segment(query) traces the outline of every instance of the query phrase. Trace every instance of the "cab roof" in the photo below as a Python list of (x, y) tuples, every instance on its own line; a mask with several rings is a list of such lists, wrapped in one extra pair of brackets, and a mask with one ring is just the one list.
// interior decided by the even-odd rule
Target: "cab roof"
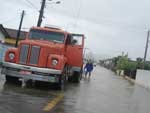
[(43, 30), (55, 32), (66, 34), (70, 34), (70, 33), (64, 30), (58, 28), (46, 27), (32, 27), (31, 29)]

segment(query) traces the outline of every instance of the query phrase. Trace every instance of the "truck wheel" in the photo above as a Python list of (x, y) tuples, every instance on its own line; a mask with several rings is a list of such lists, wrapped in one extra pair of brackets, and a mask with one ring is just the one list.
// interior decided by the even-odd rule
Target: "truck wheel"
[(67, 79), (66, 76), (67, 78), (66, 72), (67, 74), (67, 66), (65, 66), (62, 73), (59, 78), (58, 89), (63, 90), (65, 85), (66, 79)]
[(73, 82), (73, 76), (68, 76), (68, 82)]
[(83, 69), (81, 69), (80, 74), (80, 80), (82, 80), (83, 76)]
[(6, 82), (17, 82), (18, 80), (18, 78), (17, 77), (13, 77), (8, 75), (5, 75)]
[(75, 83), (79, 83), (81, 75), (81, 73), (79, 72), (75, 72), (77, 71), (74, 72), (72, 78), (73, 76), (73, 80), (71, 80)]
[(60, 75), (59, 82), (57, 85), (57, 89), (62, 90), (64, 89), (64, 84), (65, 80), (64, 82), (64, 77), (61, 76), (63, 75)]

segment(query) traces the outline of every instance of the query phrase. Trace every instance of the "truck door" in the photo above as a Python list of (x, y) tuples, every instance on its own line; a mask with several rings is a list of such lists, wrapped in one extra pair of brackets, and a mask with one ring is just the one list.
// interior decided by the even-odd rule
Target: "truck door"
[(70, 40), (70, 44), (67, 45), (67, 49), (66, 53), (67, 59), (69, 65), (77, 67), (81, 67), (83, 63), (83, 51), (84, 39), (84, 35), (78, 34), (70, 34), (72, 35), (68, 38), (72, 38)]

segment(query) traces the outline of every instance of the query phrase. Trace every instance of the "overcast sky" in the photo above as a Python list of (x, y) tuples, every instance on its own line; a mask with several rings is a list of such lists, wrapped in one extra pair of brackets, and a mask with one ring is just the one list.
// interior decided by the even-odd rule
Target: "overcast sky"
[[(148, 13), (150, 10), (150, 0), (62, 0), (61, 4), (53, 4), (53, 2), (47, 0), (44, 17), (45, 16), (42, 24), (43, 26), (47, 24), (60, 26), (69, 31), (80, 33), (84, 33), (86, 36), (86, 47), (91, 49), (89, 50), (102, 57), (107, 56), (115, 56), (119, 55), (123, 51), (128, 54), (130, 58), (143, 57), (146, 40), (147, 30), (150, 29), (150, 14)], [(21, 11), (24, 9), (26, 13), (23, 24), (23, 28), (26, 30), (32, 26), (36, 26), (37, 22), (38, 15), (39, 15), (38, 11), (40, 8), (41, 0), (0, 0), (0, 23), (7, 27), (14, 28), (18, 28), (20, 17)], [(150, 54), (148, 54), (148, 59), (150, 59)], [(32, 7), (31, 2), (33, 5)], [(58, 1), (54, 0), (52, 1)]]

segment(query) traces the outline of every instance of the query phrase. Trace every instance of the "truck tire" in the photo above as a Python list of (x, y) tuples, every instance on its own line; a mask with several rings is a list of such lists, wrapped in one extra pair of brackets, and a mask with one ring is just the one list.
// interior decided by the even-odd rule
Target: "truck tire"
[(80, 80), (82, 80), (83, 76), (83, 67), (80, 72)]
[(65, 66), (63, 70), (63, 73), (60, 75), (59, 80), (58, 86), (57, 84), (59, 90), (63, 90), (65, 85), (65, 83), (67, 79), (66, 77), (68, 76), (66, 74), (67, 70), (67, 66)]
[(59, 81), (59, 83), (57, 83), (57, 89), (59, 90), (63, 90), (64, 88), (64, 84), (65, 80), (64, 82), (64, 76), (63, 78), (61, 74), (60, 76)]
[(6, 82), (18, 82), (18, 77), (14, 77), (7, 75), (5, 75), (5, 78)]
[(73, 73), (72, 79), (74, 80), (71, 80), (75, 83), (79, 83), (81, 77), (81, 73), (76, 71)]
[(73, 76), (68, 76), (68, 82), (73, 82)]

